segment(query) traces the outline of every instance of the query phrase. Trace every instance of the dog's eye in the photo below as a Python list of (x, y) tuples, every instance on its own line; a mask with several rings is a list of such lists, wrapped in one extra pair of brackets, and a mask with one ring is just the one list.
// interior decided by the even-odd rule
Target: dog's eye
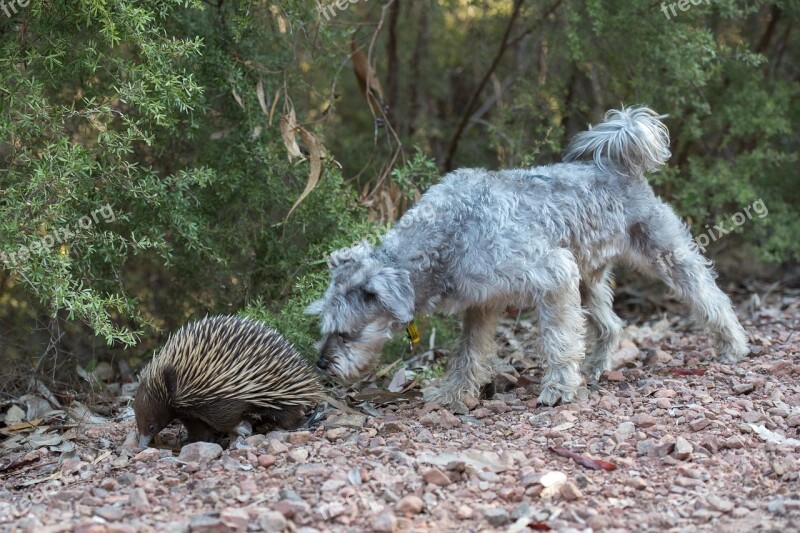
[(349, 335), (345, 333), (338, 333), (337, 335), (340, 342), (345, 343), (349, 342), (351, 339), (350, 335)]

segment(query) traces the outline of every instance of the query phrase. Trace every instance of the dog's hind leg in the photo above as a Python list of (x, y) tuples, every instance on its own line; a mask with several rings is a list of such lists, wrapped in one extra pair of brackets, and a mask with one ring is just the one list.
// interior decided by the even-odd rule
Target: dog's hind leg
[(425, 399), (444, 405), (448, 405), (460, 400), (466, 395), (478, 397), (481, 386), (488, 382), (492, 379), (493, 360), (496, 353), (496, 346), (494, 340), (499, 311), (493, 308), (474, 307), (467, 310), (464, 315), (463, 326), (463, 335), (457, 354), (451, 360), (448, 366), (448, 371), (438, 388), (433, 388), (426, 391)]
[(662, 204), (661, 209), (656, 209), (649, 220), (634, 227), (631, 233), (631, 250), (634, 263), (663, 280), (690, 308), (692, 312), (712, 333), (720, 360), (727, 362), (736, 362), (746, 356), (749, 352), (747, 335), (735, 316), (730, 299), (716, 284), (715, 277), (709, 261), (700, 254), (687, 229), (668, 206)]
[(571, 254), (564, 249), (549, 254), (545, 267), (538, 268), (533, 272), (534, 278), (543, 289), (535, 295), (536, 302), (539, 312), (540, 344), (545, 360), (541, 394), (538, 399), (540, 404), (553, 405), (559, 401), (568, 402), (574, 400), (577, 392), (583, 381), (579, 369), (584, 356), (584, 346), (585, 323), (581, 303), (578, 268)]
[(613, 290), (611, 286), (611, 268), (604, 268), (583, 279), (581, 290), (582, 302), (588, 311), (587, 330), (587, 339), (590, 347), (581, 369), (592, 379), (597, 379), (604, 371), (611, 370), (612, 355), (618, 347), (623, 324), (622, 320), (614, 313), (612, 305), (613, 301)]

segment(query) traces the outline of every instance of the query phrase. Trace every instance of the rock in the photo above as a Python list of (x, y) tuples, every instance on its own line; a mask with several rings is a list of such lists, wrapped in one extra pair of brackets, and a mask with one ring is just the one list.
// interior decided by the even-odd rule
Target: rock
[(646, 481), (639, 476), (628, 478), (628, 479), (624, 481), (624, 484), (633, 488), (637, 490), (644, 490), (648, 486)]
[(772, 500), (767, 503), (767, 510), (771, 513), (779, 515), (785, 515), (787, 511), (784, 503), (783, 498), (779, 497)]
[(285, 516), (282, 512), (276, 511), (266, 511), (258, 515), (258, 522), (262, 531), (280, 533), (287, 529), (287, 521)]
[(627, 440), (632, 437), (635, 433), (636, 428), (633, 422), (624, 422), (619, 425), (617, 429), (612, 435), (613, 440), (617, 443)]
[(539, 479), (539, 483), (543, 488), (540, 494), (540, 498), (549, 498), (559, 494), (561, 487), (567, 482), (567, 476), (563, 472), (557, 471), (550, 471), (545, 474)]
[(231, 528), (224, 524), (221, 519), (206, 515), (200, 515), (190, 518), (190, 529), (192, 533), (227, 533), (231, 531)]
[(25, 411), (16, 405), (12, 405), (8, 410), (5, 415), (4, 421), (5, 425), (9, 426), (14, 425), (24, 420), (25, 420), (26, 415)]
[(110, 382), (114, 377), (114, 371), (112, 366), (107, 362), (100, 362), (95, 368), (92, 372), (92, 376), (100, 381), (105, 382)]
[(270, 454), (275, 455), (286, 453), (289, 449), (288, 445), (281, 441), (276, 439), (271, 439), (267, 441), (267, 450)]
[(135, 455), (132, 459), (134, 461), (149, 462), (153, 461), (157, 461), (160, 457), (160, 450), (155, 448), (146, 448)]
[(632, 365), (638, 360), (640, 352), (638, 347), (629, 339), (621, 340), (621, 342), (618, 349), (612, 357), (612, 368), (616, 369), (622, 367)]
[(213, 460), (221, 456), (223, 450), (221, 446), (215, 443), (202, 442), (188, 443), (182, 447), (177, 461), (184, 463), (188, 463), (192, 462), (199, 463), (204, 460), (209, 461)]
[(275, 464), (276, 460), (277, 460), (275, 456), (270, 454), (263, 454), (258, 457), (258, 462), (261, 467), (267, 468)]
[(355, 429), (361, 429), (365, 424), (368, 416), (357, 413), (345, 414), (332, 417), (324, 422), (323, 425), (326, 428), (334, 428), (343, 427)]
[(130, 506), (137, 512), (145, 512), (149, 510), (150, 504), (147, 496), (143, 488), (135, 488), (130, 492), (128, 501)]
[(288, 459), (293, 462), (298, 463), (305, 463), (309, 456), (309, 452), (306, 448), (302, 448), (298, 449), (291, 450), (288, 454)]
[(701, 417), (693, 420), (689, 423), (689, 427), (694, 431), (699, 431), (705, 428), (712, 423), (708, 418)]
[(328, 429), (325, 433), (325, 438), (332, 442), (340, 439), (345, 436), (349, 434), (350, 430), (344, 427), (339, 427), (335, 428)]
[(98, 508), (94, 511), (94, 514), (103, 519), (110, 522), (120, 521), (124, 516), (124, 513), (122, 509), (116, 506), (109, 505)]
[(676, 458), (680, 460), (684, 460), (690, 457), (692, 453), (694, 447), (684, 438), (680, 436), (676, 439), (675, 445), (674, 454)]
[(727, 513), (732, 511), (734, 507), (733, 503), (726, 499), (721, 498), (715, 495), (711, 495), (707, 497), (708, 505), (715, 510), (723, 513)]
[(738, 383), (734, 381), (732, 388), (733, 392), (738, 395), (750, 393), (755, 389), (753, 383)]
[(468, 395), (464, 397), (463, 396), (462, 401), (464, 404), (470, 411), (474, 409), (478, 406), (480, 402), (478, 398), (471, 396)]
[(227, 526), (239, 530), (245, 530), (251, 521), (247, 510), (239, 508), (225, 508), (220, 513), (220, 520)]
[(447, 475), (437, 468), (432, 468), (424, 473), (422, 477), (425, 482), (442, 487), (445, 487), (453, 483)]
[(796, 412), (796, 413), (791, 414), (786, 418), (786, 422), (789, 427), (796, 427), (800, 426), (800, 412)]
[(655, 417), (648, 414), (640, 414), (634, 417), (634, 423), (636, 427), (643, 428), (647, 428), (655, 426), (659, 423), (659, 419)]
[(507, 510), (500, 508), (488, 508), (483, 511), (484, 519), (491, 525), (495, 527), (501, 527), (507, 524), (510, 520), (510, 516)]
[(609, 381), (614, 382), (621, 382), (625, 380), (624, 375), (621, 371), (617, 370), (611, 370), (613, 371), (609, 371), (606, 375), (606, 379)]
[(654, 397), (657, 398), (673, 398), (677, 396), (677, 392), (671, 389), (660, 389), (654, 393)]
[(419, 496), (413, 495), (407, 495), (399, 500), (396, 505), (396, 510), (401, 513), (408, 514), (420, 514), (424, 508), (424, 502)]
[(397, 519), (393, 512), (387, 511), (383, 511), (374, 518), (372, 522), (372, 531), (380, 533), (393, 533), (397, 528)]
[(572, 482), (567, 482), (561, 487), (560, 491), (561, 497), (568, 501), (573, 501), (582, 498), (582, 493), (578, 487)]
[(461, 504), (458, 509), (456, 515), (459, 519), (464, 520), (470, 519), (473, 515), (473, 509), (467, 505)]
[(311, 431), (297, 431), (289, 433), (288, 438), (289, 443), (296, 445), (300, 445), (305, 444), (309, 442), (311, 438)]
[(311, 512), (311, 506), (306, 502), (301, 500), (289, 499), (284, 499), (277, 502), (273, 507), (277, 511), (287, 518), (291, 519), (298, 515), (300, 517), (309, 515)]

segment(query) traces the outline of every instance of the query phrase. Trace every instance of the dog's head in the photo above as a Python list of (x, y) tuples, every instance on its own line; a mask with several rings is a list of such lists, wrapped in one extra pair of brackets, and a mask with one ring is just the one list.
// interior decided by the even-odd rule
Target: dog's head
[(414, 293), (408, 271), (390, 265), (388, 258), (381, 258), (368, 243), (362, 243), (353, 247), (334, 252), (329, 261), (331, 280), (323, 299), (310, 304), (305, 312), (320, 316), (322, 336), (317, 346), (320, 354), (317, 366), (333, 377), (347, 383), (355, 381), (376, 363), (384, 345), (392, 336), (394, 332), (402, 328), (412, 320), (414, 309)]

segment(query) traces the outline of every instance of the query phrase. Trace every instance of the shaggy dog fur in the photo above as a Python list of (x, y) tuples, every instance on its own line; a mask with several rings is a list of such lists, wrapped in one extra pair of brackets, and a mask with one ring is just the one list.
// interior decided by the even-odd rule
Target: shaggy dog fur
[(688, 230), (668, 205), (656, 197), (644, 174), (658, 170), (670, 157), (668, 132), (659, 115), (645, 107), (609, 111), (602, 123), (574, 137), (561, 164), (505, 171), (466, 169), (454, 171), (427, 192), (384, 237), (379, 248), (365, 243), (333, 253), (330, 260), (331, 282), (323, 299), (312, 304), (307, 311), (320, 316), (322, 334), (318, 366), (340, 381), (353, 382), (375, 364), (386, 341), (408, 324), (416, 313), (463, 314), (463, 337), (441, 385), (427, 394), (430, 399), (447, 405), (468, 395), (477, 396), (481, 386), (491, 380), (494, 366), (496, 322), (505, 307), (533, 308), (538, 312), (544, 373), (539, 401), (544, 404), (573, 400), (582, 381), (581, 369), (593, 379), (609, 368), (623, 324), (612, 309), (611, 267), (620, 260), (664, 281), (712, 333), (721, 360), (735, 363), (748, 353), (747, 336), (734, 314), (729, 298), (718, 288), (709, 262), (700, 254)]

